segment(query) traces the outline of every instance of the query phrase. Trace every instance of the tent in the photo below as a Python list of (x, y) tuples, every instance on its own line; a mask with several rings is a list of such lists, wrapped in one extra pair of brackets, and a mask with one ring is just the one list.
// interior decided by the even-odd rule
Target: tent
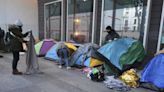
[(121, 73), (120, 72), (119, 69), (112, 64), (109, 60), (97, 51), (97, 50), (99, 46), (89, 43), (91, 44), (85, 44), (77, 49), (78, 50), (74, 53), (73, 54), (71, 58), (72, 66), (82, 66), (91, 67), (95, 67), (100, 65), (105, 64), (109, 66), (110, 66), (112, 73), (117, 74)]
[(54, 61), (58, 61), (59, 58), (57, 54), (57, 50), (63, 45), (68, 47), (71, 53), (71, 55), (74, 51), (78, 50), (77, 49), (73, 44), (65, 42), (59, 42), (57, 43), (49, 49), (46, 55), (45, 54), (45, 59), (53, 60)]
[(98, 51), (103, 55), (110, 60), (111, 63), (121, 70), (124, 70), (124, 66), (126, 65), (130, 65), (129, 66), (135, 62), (136, 61), (140, 61), (144, 58), (145, 54), (144, 48), (143, 48), (142, 44), (138, 41), (131, 38), (120, 38), (122, 39), (118, 39), (108, 43), (101, 47)]
[(146, 83), (150, 83), (161, 89), (164, 89), (164, 71), (163, 73), (164, 69), (164, 54), (160, 54), (156, 56), (146, 65), (146, 66), (142, 72), (141, 74), (141, 78), (140, 81)]
[(35, 45), (35, 50), (37, 55), (40, 56), (44, 56), (47, 52), (55, 43), (56, 42), (52, 39), (44, 39), (44, 40), (39, 42), (36, 44)]
[(98, 49), (100, 47), (98, 45), (90, 43), (87, 43), (79, 47), (76, 51), (76, 53), (75, 51), (71, 57), (71, 63), (72, 65), (77, 64), (78, 65), (82, 65), (82, 61), (84, 61), (81, 59), (84, 59), (88, 53), (89, 49), (92, 48)]

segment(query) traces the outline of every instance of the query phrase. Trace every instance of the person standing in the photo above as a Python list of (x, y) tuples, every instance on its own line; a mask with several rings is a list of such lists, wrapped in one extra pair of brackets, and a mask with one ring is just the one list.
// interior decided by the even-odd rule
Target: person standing
[(29, 32), (27, 32), (24, 34), (22, 34), (22, 28), (21, 30), (19, 26), (18, 28), (18, 26), (14, 24), (15, 25), (11, 25), (9, 26), (10, 38), (10, 44), (11, 48), (10, 46), (13, 55), (12, 68), (14, 70), (11, 72), (15, 75), (21, 75), (22, 73), (23, 72), (19, 72), (17, 68), (17, 64), (19, 60), (19, 52), (23, 51), (23, 48), (22, 43), (25, 42), (27, 42), (22, 39), (27, 36)]

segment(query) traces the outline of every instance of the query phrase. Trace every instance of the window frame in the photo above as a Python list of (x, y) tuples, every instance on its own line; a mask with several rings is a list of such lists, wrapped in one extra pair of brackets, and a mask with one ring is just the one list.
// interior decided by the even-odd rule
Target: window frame
[(163, 24), (164, 26), (164, 0), (163, 2), (162, 10), (161, 17), (160, 26), (159, 31), (158, 42), (157, 49), (157, 53), (160, 49), (161, 41), (162, 34), (162, 31), (164, 31), (163, 28), (164, 30), (163, 26), (164, 28)]
[(46, 6), (54, 3), (61, 2), (61, 33), (60, 40), (63, 41), (64, 39), (63, 35), (64, 36), (63, 32), (64, 34), (63, 27), (64, 27), (63, 24), (63, 0), (55, 0), (57, 1), (47, 2), (49, 3), (44, 3), (44, 38), (48, 38), (47, 37), (46, 33), (47, 35), (46, 25), (46, 16), (45, 18), (46, 14), (45, 10), (46, 12)]
[[(95, 27), (95, 23), (94, 25), (95, 19), (95, 13), (96, 9), (95, 11), (96, 7), (96, 0), (93, 0), (93, 9), (92, 22), (92, 32), (90, 42), (93, 43), (94, 43), (94, 39)], [(69, 14), (68, 10), (69, 6), (68, 8), (68, 0), (67, 1), (67, 8), (66, 21), (67, 19), (66, 26), (66, 41), (69, 41), (68, 37), (69, 33), (68, 28), (68, 19), (69, 15), (68, 12)]]

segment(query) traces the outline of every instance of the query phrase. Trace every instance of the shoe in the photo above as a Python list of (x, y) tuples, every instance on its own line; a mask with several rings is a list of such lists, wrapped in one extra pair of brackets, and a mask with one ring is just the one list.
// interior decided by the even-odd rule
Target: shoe
[(1, 56), (0, 54), (0, 58), (3, 58), (2, 54)]
[(16, 69), (17, 70), (13, 70), (12, 74), (15, 75), (22, 75), (22, 72), (20, 72)]
[(65, 68), (68, 70), (72, 68), (70, 67)]
[(61, 70), (62, 66), (61, 65), (58, 66)]

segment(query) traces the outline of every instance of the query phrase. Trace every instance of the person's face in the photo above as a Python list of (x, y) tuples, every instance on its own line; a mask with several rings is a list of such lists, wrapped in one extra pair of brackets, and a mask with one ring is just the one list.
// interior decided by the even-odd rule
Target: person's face
[(110, 32), (112, 30), (108, 29), (107, 28), (107, 32)]

